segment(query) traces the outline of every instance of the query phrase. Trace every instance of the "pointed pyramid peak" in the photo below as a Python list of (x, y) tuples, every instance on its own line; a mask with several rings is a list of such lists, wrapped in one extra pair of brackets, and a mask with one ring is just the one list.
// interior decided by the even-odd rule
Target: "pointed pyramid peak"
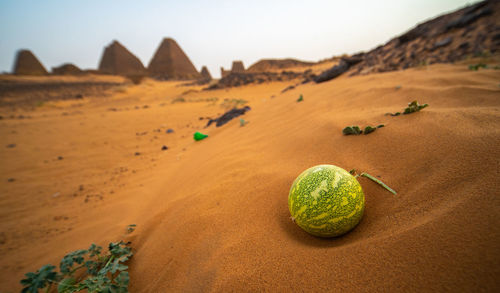
[(200, 73), (196, 69), (188, 57), (174, 39), (166, 37), (162, 41), (149, 64), (148, 69), (150, 76), (159, 79), (196, 79), (200, 77)]
[(99, 69), (102, 73), (109, 74), (129, 76), (138, 76), (146, 74), (146, 70), (142, 62), (125, 47), (115, 39), (109, 45), (105, 47), (102, 57), (100, 62)]
[(174, 39), (169, 37), (165, 37), (163, 40), (163, 42), (172, 42), (177, 43)]
[(22, 49), (17, 52), (14, 66), (13, 73), (17, 75), (44, 75), (49, 74), (45, 68), (41, 63), (31, 51), (26, 49)]
[(203, 66), (200, 73), (203, 79), (205, 79), (209, 81), (212, 79), (211, 75), (206, 66)]

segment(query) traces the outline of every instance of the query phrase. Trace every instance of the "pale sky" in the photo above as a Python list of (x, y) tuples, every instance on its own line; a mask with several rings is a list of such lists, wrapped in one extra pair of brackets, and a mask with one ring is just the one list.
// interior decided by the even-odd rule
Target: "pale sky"
[(316, 61), (345, 53), (349, 54), (369, 50), (412, 28), (418, 23), (479, 1), (451, 0), (392, 0), (384, 1), (352, 0), (348, 1), (324, 0), (297, 1), (293, 0), (213, 0), (141, 1), (137, 0), (101, 1), (0, 0), (0, 71), (11, 72), (16, 51), (22, 48), (30, 49), (48, 70), (55, 66), (70, 62), (84, 69), (97, 68), (104, 47), (116, 38), (147, 66), (163, 37), (171, 37), (176, 40), (198, 70), (205, 64), (213, 76), (219, 77), (221, 65), (229, 69), (233, 60), (242, 60), (246, 67), (263, 58), (285, 58), (290, 57), (308, 61)]

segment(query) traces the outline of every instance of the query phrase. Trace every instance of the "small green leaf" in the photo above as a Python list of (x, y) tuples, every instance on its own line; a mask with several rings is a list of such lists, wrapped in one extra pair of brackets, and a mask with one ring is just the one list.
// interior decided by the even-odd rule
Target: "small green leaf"
[(102, 247), (98, 246), (94, 244), (91, 244), (91, 245), (88, 250), (88, 251), (90, 255), (90, 257), (99, 256), (101, 253)]
[(77, 290), (76, 282), (74, 278), (66, 278), (61, 281), (58, 286), (57, 289), (58, 292), (61, 293), (63, 292), (66, 293), (76, 292)]
[(90, 275), (97, 275), (100, 265), (98, 262), (91, 260), (89, 260), (85, 262), (85, 266), (87, 269), (87, 273)]
[(60, 269), (61, 273), (66, 274), (70, 273), (73, 265), (74, 263), (81, 264), (82, 264), (84, 260), (83, 256), (89, 252), (86, 250), (79, 250), (72, 252), (63, 257), (60, 264)]
[(366, 135), (375, 131), (377, 128), (369, 126), (366, 126), (364, 130), (364, 134)]
[(28, 278), (20, 280), (20, 282), (24, 287), (22, 291), (24, 293), (28, 292), (33, 293), (38, 293), (38, 289), (44, 288), (52, 282), (56, 282), (59, 276), (54, 270), (56, 267), (52, 265), (48, 264), (43, 266), (37, 271), (35, 273), (31, 272), (24, 275)]
[(402, 114), (408, 114), (420, 111), (422, 109), (428, 106), (428, 104), (425, 104), (421, 105), (415, 100), (408, 104), (408, 107), (404, 109), (404, 113)]
[(303, 96), (301, 93), (299, 97), (297, 100), (297, 102), (302, 102), (303, 100)]
[(344, 128), (342, 132), (343, 132), (344, 135), (358, 135), (362, 133), (361, 129), (357, 126), (348, 126)]
[(376, 127), (377, 128), (381, 128), (385, 126), (384, 124), (381, 124)]

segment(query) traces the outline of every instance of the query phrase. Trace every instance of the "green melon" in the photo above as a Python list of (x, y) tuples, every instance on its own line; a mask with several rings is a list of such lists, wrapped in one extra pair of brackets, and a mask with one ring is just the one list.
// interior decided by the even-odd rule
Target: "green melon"
[(364, 200), (364, 194), (360, 185), (356, 178), (342, 168), (332, 165), (319, 165), (308, 169), (303, 172), (296, 178), (291, 187), (288, 200), (289, 209), (293, 220), (304, 230), (313, 235), (323, 237), (335, 237), (346, 233), (355, 227), (360, 221), (363, 215), (365, 203)]

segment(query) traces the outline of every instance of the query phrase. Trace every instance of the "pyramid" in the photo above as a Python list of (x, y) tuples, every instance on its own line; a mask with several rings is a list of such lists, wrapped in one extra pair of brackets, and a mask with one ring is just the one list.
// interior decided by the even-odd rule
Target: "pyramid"
[(209, 72), (206, 66), (203, 66), (201, 70), (201, 75), (202, 79), (210, 81), (211, 80), (212, 80), (211, 74)]
[(52, 70), (52, 74), (57, 75), (79, 75), (84, 73), (82, 70), (73, 64), (69, 63), (67, 63), (57, 67), (53, 67)]
[(192, 63), (176, 42), (176, 41), (170, 38), (164, 38), (149, 64), (148, 71), (150, 76), (157, 79), (199, 79), (201, 76)]
[(233, 61), (232, 66), (231, 72), (234, 73), (240, 73), (245, 72), (245, 69), (242, 61)]
[(100, 63), (99, 67), (99, 71), (102, 73), (108, 74), (128, 76), (138, 76), (146, 74), (146, 70), (140, 60), (129, 51), (121, 44), (115, 40), (109, 46), (105, 47)]
[(49, 73), (47, 71), (44, 67), (31, 51), (27, 50), (19, 50), (17, 53), (13, 71), (14, 74), (19, 75), (45, 75)]

